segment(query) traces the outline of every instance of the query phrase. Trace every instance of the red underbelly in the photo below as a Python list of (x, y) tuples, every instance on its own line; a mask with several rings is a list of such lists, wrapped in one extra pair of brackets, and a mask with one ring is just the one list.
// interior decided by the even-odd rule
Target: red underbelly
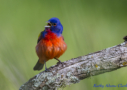
[(51, 39), (43, 39), (37, 44), (36, 49), (37, 54), (39, 58), (42, 58), (47, 60), (55, 58), (59, 58), (65, 51), (67, 48), (67, 46), (63, 39), (62, 35), (61, 37), (59, 37)]

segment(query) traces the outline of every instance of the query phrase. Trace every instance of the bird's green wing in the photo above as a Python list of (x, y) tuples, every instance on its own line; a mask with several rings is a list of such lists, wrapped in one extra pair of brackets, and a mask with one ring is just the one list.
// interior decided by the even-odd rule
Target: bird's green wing
[(43, 31), (39, 33), (41, 34), (38, 35), (38, 38), (37, 43), (39, 43), (39, 41), (43, 38), (42, 35)]

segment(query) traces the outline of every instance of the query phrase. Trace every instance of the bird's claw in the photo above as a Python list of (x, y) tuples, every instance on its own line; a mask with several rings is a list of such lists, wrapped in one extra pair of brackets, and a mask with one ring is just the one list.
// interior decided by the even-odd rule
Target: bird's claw
[(61, 65), (60, 64), (63, 66), (63, 62), (59, 61), (58, 63), (57, 61), (57, 65)]
[(50, 70), (46, 68), (45, 71), (45, 72), (49, 72)]

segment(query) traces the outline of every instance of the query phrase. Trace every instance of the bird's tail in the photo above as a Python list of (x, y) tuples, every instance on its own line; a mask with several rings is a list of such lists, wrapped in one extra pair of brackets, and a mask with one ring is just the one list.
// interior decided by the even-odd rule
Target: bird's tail
[(40, 63), (39, 60), (38, 61), (34, 67), (33, 69), (36, 70), (41, 70), (43, 68), (44, 64)]

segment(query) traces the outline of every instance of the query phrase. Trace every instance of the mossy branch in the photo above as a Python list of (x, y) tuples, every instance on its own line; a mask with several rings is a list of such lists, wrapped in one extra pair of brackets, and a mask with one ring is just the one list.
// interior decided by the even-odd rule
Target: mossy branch
[(58, 64), (49, 68), (49, 72), (44, 72), (44, 71), (38, 74), (32, 78), (27, 82), (23, 85), (21, 86), (19, 90), (57, 90), (57, 88), (61, 88), (66, 86), (67, 85), (78, 83), (80, 80), (103, 73), (112, 71), (120, 68), (123, 67), (127, 66), (127, 43), (126, 42), (119, 44), (119, 45), (108, 48), (101, 51), (100, 51), (83, 56), (82, 56), (63, 62), (63, 66), (62, 64)]

